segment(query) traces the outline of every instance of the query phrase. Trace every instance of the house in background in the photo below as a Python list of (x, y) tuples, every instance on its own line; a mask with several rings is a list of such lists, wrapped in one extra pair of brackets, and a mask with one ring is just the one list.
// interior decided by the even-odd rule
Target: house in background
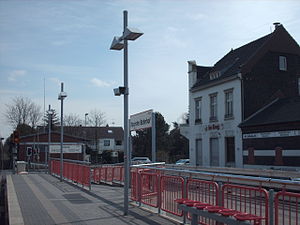
[[(21, 136), (20, 138), (20, 142), (18, 146), (18, 151), (17, 160), (23, 161), (27, 161), (39, 163), (45, 163), (45, 159), (50, 157), (51, 158), (60, 158), (60, 144), (61, 138), (60, 133), (56, 132), (51, 132), (50, 153), (48, 154), (48, 149), (49, 145), (48, 138), (49, 133), (39, 133), (31, 135)], [(64, 134), (64, 141), (63, 148), (64, 156), (63, 154), (64, 159), (78, 160), (82, 161), (86, 159), (85, 143), (85, 139)]]
[(111, 152), (111, 157), (118, 157), (119, 153), (124, 151), (124, 143), (123, 145), (124, 132), (122, 127), (112, 127), (108, 126), (100, 127), (88, 127), (82, 126), (74, 127), (64, 126), (64, 132), (72, 135), (86, 139), (86, 143), (89, 148), (93, 152), (90, 154), (98, 155), (103, 153), (103, 151), (107, 151)]
[[(181, 133), (189, 139), (190, 164), (204, 166), (218, 166), (247, 167), (264, 165), (271, 166), (293, 166), (300, 167), (299, 163), (300, 147), (299, 142), (300, 134), (298, 97), (300, 93), (300, 47), (281, 24), (276, 23), (274, 32), (229, 52), (212, 67), (198, 66), (195, 61), (189, 61), (189, 71), (189, 123), (181, 126)], [(269, 155), (269, 158), (258, 158), (263, 155)], [(267, 139), (269, 144), (264, 144)], [(263, 136), (267, 132), (267, 136)]]
[[(68, 159), (84, 161), (91, 161), (93, 155), (93, 162), (99, 162), (98, 157), (105, 151), (109, 152), (114, 162), (118, 162), (117, 158), (119, 153), (124, 151), (123, 142), (123, 127), (84, 127), (80, 126), (76, 127), (65, 126), (64, 129), (63, 147), (64, 159)], [(21, 136), (18, 151), (18, 160), (26, 161), (30, 160), (32, 162), (45, 163), (46, 153), (48, 151), (49, 145), (48, 132), (41, 132), (44, 128), (40, 126), (40, 130), (35, 134), (31, 135)], [(61, 139), (60, 132), (56, 132), (52, 131), (50, 137), (50, 157), (55, 158), (60, 158), (60, 143)], [(47, 157), (49, 157), (48, 153)]]

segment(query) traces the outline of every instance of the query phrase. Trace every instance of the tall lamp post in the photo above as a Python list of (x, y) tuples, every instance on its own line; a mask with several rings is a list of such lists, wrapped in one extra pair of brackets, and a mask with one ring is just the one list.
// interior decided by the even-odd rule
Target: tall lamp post
[(64, 85), (65, 84), (61, 83), (61, 91), (58, 96), (58, 100), (62, 101), (61, 102), (61, 135), (60, 152), (60, 181), (63, 181), (63, 102), (64, 98), (68, 97), (67, 96), (67, 93), (63, 91), (64, 87)]
[(124, 182), (124, 215), (128, 215), (128, 200), (129, 178), (129, 172), (130, 168), (129, 161), (128, 156), (129, 158), (129, 141), (128, 106), (128, 98), (129, 94), (128, 85), (128, 40), (135, 40), (140, 37), (143, 33), (137, 29), (128, 27), (128, 13), (125, 9), (123, 12), (123, 35), (120, 37), (115, 36), (111, 45), (110, 50), (120, 50), (124, 49), (124, 86), (114, 89), (114, 92), (116, 96), (124, 95), (124, 152), (124, 167), (125, 171)]
[(54, 111), (55, 110), (51, 109), (51, 105), (49, 105), (49, 108), (47, 112), (48, 114), (48, 151), (45, 151), (45, 162), (47, 166), (48, 164), (48, 160), (50, 156), (50, 151), (51, 135), (51, 126), (52, 116), (54, 112)]

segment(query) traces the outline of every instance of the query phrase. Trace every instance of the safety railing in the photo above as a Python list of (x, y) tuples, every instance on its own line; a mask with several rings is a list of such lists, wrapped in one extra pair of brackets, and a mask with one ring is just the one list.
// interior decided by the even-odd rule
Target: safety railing
[(182, 216), (182, 211), (178, 209), (177, 205), (174, 200), (174, 199), (183, 198), (184, 196), (184, 180), (182, 177), (172, 176), (166, 176), (162, 175), (160, 178), (160, 185), (159, 185), (161, 190), (159, 198), (161, 199), (160, 206), (161, 210), (172, 214), (178, 216)]
[(260, 218), (261, 224), (268, 225), (268, 220), (269, 218), (268, 213), (269, 209), (268, 205), (269, 199), (268, 193), (265, 189), (258, 187), (252, 187), (239, 185), (227, 184), (222, 185), (222, 206), (226, 208), (232, 209), (240, 212), (249, 214), (254, 215)]
[(92, 170), (91, 168), (92, 174), (92, 182), (99, 184), (101, 183), (114, 184), (123, 184), (124, 180), (124, 168), (123, 166), (119, 164), (115, 165), (109, 164), (111, 165), (102, 165), (92, 166)]
[[(82, 187), (87, 187), (91, 190), (91, 169), (89, 163), (81, 161), (71, 160), (64, 160), (63, 163), (63, 167), (62, 176), (64, 180), (67, 180), (73, 182), (77, 184), (82, 185)], [(61, 164), (60, 160), (51, 158), (50, 163), (50, 174), (51, 174), (55, 176), (60, 176), (60, 170)]]
[(278, 192), (275, 196), (274, 201), (275, 199), (275, 225), (292, 225), (290, 224), (296, 225), (300, 225), (300, 193), (294, 193), (283, 190), (283, 191)]
[[(195, 179), (188, 179), (186, 185), (187, 186), (186, 190), (187, 194), (186, 195), (187, 199), (190, 199), (201, 202), (204, 202), (211, 205), (218, 205), (219, 201), (219, 194), (218, 196), (219, 190), (219, 186), (216, 182), (212, 181), (208, 181)], [(203, 217), (200, 216), (198, 222), (201, 224), (216, 224), (213, 220)], [(188, 219), (192, 220), (190, 213), (188, 213)]]
[[(188, 212), (186, 215), (174, 200), (179, 199), (185, 199), (208, 204), (211, 206), (217, 206), (227, 209), (254, 216), (258, 225), (258, 219), (260, 225), (283, 225), (287, 224), (300, 225), (299, 218), (300, 220), (300, 194), (290, 191), (286, 191), (286, 187), (292, 187), (292, 190), (300, 190), (300, 182), (293, 181), (279, 180), (242, 176), (233, 176), (207, 173), (203, 172), (186, 171), (145, 166), (131, 167), (130, 175), (131, 200), (148, 207), (152, 207), (161, 212), (169, 213), (177, 218), (183, 217), (183, 220), (192, 219)], [(123, 184), (124, 180), (124, 169), (122, 165), (110, 165), (92, 166), (73, 161), (64, 161), (64, 166), (63, 177), (67, 180), (69, 180), (87, 187), (91, 187), (91, 182), (112, 184), (116, 183)], [(50, 160), (50, 167), (51, 173), (57, 176), (60, 175), (60, 160)], [(212, 217), (206, 218), (205, 213), (198, 214), (198, 224), (218, 224)], [(276, 186), (277, 194), (269, 187), (272, 181)], [(251, 186), (252, 181), (261, 185)], [(242, 184), (236, 184), (240, 180)], [(252, 220), (249, 224), (254, 224)], [(278, 188), (281, 187), (282, 191)]]
[[(274, 191), (270, 188), (270, 195), (267, 188), (242, 184), (230, 183), (227, 175), (225, 182), (214, 181), (215, 175), (212, 180), (204, 180), (200, 178), (199, 174), (194, 175), (190, 170), (188, 176), (182, 176), (184, 173), (181, 171), (181, 177), (175, 170), (171, 171), (167, 169), (143, 167), (135, 167), (131, 169), (131, 200), (135, 201), (146, 206), (156, 208), (159, 212), (163, 211), (179, 217), (191, 219), (191, 215), (187, 212), (186, 216), (175, 201), (177, 199), (185, 199), (206, 204), (210, 206), (214, 206), (219, 207), (224, 210), (223, 214), (229, 214), (226, 212), (237, 212), (239, 215), (234, 218), (232, 224), (235, 224), (238, 219), (243, 220), (245, 224), (277, 225), (284, 224), (300, 225), (299, 220), (300, 210), (300, 193), (286, 192), (282, 191), (273, 196)], [(203, 212), (198, 218), (198, 224), (219, 224), (212, 216), (205, 217)], [(295, 188), (298, 186), (300, 191), (300, 182), (290, 182), (289, 185)], [(287, 181), (283, 181), (276, 180), (276, 184), (282, 183), (282, 189), (286, 186)], [(246, 178), (241, 176), (241, 180), (248, 182)], [(262, 183), (260, 179), (259, 177), (257, 183)], [(250, 180), (256, 180), (252, 176)]]

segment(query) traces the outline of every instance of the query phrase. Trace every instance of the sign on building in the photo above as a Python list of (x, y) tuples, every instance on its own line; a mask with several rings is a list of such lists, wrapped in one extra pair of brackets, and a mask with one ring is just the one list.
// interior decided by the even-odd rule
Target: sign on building
[(130, 117), (130, 131), (140, 130), (142, 129), (151, 128), (152, 126), (152, 116), (153, 110), (148, 110), (146, 111), (132, 115)]
[[(64, 144), (63, 147), (63, 153), (82, 153), (82, 145), (80, 144), (68, 144), (70, 145)], [(54, 144), (50, 145), (50, 153), (60, 153), (61, 148), (60, 144)]]

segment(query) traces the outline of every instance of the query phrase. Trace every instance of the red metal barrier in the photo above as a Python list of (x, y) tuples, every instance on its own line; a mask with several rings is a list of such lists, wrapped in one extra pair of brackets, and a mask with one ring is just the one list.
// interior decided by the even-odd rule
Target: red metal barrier
[(158, 197), (159, 178), (156, 173), (150, 173), (142, 171), (140, 174), (141, 184), (141, 202), (147, 205), (154, 207), (158, 207), (158, 202), (159, 204)]
[(108, 167), (106, 167), (106, 180), (104, 181), (108, 182), (112, 182), (113, 181), (114, 173), (114, 169), (113, 168), (115, 167), (110, 166)]
[(140, 200), (139, 199), (138, 194), (138, 190), (140, 186), (139, 183), (138, 175), (139, 177), (138, 170), (138, 169), (134, 168), (136, 169), (131, 169), (131, 200), (136, 201)]
[(275, 225), (300, 225), (300, 193), (294, 193), (283, 191), (281, 191), (276, 194), (274, 199), (275, 201)]
[(60, 165), (59, 161), (53, 160), (51, 162), (51, 173), (58, 175), (60, 175)]
[[(187, 195), (188, 200), (193, 200), (205, 203), (212, 205), (218, 205), (218, 199), (219, 187), (217, 183), (212, 181), (207, 181), (195, 179), (188, 179), (186, 187)], [(216, 221), (203, 217), (199, 217), (199, 223), (202, 224), (216, 224)], [(190, 215), (188, 213), (188, 218), (191, 219)]]
[(240, 212), (251, 214), (262, 218), (262, 224), (268, 225), (269, 216), (268, 209), (269, 211), (268, 205), (269, 199), (268, 192), (264, 189), (259, 187), (241, 186), (242, 185), (225, 184), (222, 188), (222, 203), (225, 208), (236, 210)]
[(102, 182), (106, 182), (107, 170), (107, 168), (105, 167), (101, 167), (100, 174), (100, 181)]
[[(63, 162), (63, 174), (62, 174), (64, 178), (83, 185), (84, 186), (90, 187), (90, 175), (91, 177), (90, 170), (90, 166), (82, 164), (79, 164), (71, 162)], [(58, 176), (60, 175), (60, 161), (58, 160), (51, 160), (50, 164), (51, 166), (50, 170), (52, 174), (54, 174)]]
[(160, 181), (160, 185), (161, 191), (160, 190), (161, 196), (161, 201), (160, 205), (162, 210), (167, 212), (178, 216), (182, 216), (183, 212), (180, 210), (178, 210), (178, 206), (176, 202), (173, 200), (183, 198), (184, 194), (184, 180), (182, 177), (172, 176), (162, 176)]
[(100, 172), (101, 168), (99, 166), (98, 168), (94, 168), (94, 173), (93, 171), (94, 178), (94, 182), (99, 184), (100, 182)]
[(115, 181), (122, 182), (123, 180), (123, 166), (118, 166), (114, 167), (114, 175), (113, 180)]
[(90, 167), (86, 165), (81, 165), (83, 170), (82, 184), (83, 186), (90, 187)]

